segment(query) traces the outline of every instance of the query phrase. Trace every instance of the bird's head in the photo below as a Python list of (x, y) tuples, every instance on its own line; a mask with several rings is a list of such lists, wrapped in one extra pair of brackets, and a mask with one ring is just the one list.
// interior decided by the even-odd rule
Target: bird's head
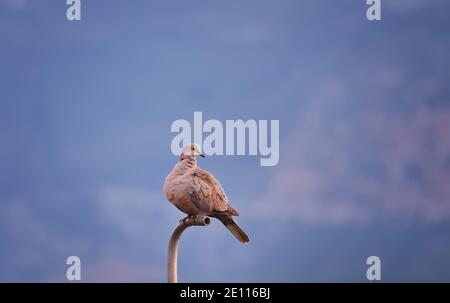
[(181, 153), (181, 156), (200, 156), (204, 158), (204, 156), (201, 149), (199, 145), (195, 143), (191, 144), (189, 144), (185, 145)]

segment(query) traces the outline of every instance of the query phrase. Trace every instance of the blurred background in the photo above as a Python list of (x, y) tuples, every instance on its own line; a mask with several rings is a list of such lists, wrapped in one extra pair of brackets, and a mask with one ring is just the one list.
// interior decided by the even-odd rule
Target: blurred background
[(0, 0), (0, 282), (65, 282), (68, 256), (80, 256), (82, 282), (166, 282), (166, 248), (172, 229), (184, 215), (165, 200), (162, 189), (165, 178), (178, 159), (171, 152), (171, 123), (178, 118), (193, 122), (193, 111), (203, 111), (203, 119), (280, 120), (280, 162), (275, 167), (261, 167), (256, 156), (214, 156), (199, 160), (202, 167), (213, 172), (221, 182), (233, 205), (242, 215), (237, 219), (253, 240), (249, 245), (240, 245), (217, 220), (207, 228), (190, 228), (181, 241), (179, 260), (179, 280), (190, 282), (365, 282), (368, 256), (380, 256), (382, 282), (450, 281), (450, 77), (449, 2), (444, 0), (382, 0), (382, 22), (368, 22), (366, 0), (200, 1), (152, 1), (82, 0), (81, 22), (68, 22), (66, 0)]

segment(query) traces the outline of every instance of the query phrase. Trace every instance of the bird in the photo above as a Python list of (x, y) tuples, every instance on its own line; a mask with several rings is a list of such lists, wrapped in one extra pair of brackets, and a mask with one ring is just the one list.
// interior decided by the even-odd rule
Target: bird
[(229, 205), (229, 201), (222, 187), (217, 179), (209, 172), (200, 168), (197, 164), (196, 157), (199, 156), (203, 158), (205, 157), (199, 145), (195, 143), (191, 143), (184, 146), (181, 152), (179, 161), (174, 167), (167, 177), (164, 184), (164, 191), (166, 199), (181, 211), (189, 215), (184, 219), (191, 218), (196, 218), (199, 216), (206, 216), (215, 218), (222, 222), (229, 231), (242, 243), (248, 243), (250, 240), (248, 236), (236, 222), (232, 216), (239, 216), (239, 213)]

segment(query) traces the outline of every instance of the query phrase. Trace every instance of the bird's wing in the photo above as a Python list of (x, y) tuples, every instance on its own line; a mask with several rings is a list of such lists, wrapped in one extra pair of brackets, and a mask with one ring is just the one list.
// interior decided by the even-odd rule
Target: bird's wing
[(191, 176), (192, 180), (188, 189), (189, 194), (193, 203), (201, 210), (209, 214), (224, 213), (222, 214), (239, 215), (236, 211), (228, 205), (228, 199), (223, 189), (220, 184), (211, 173), (201, 169), (195, 169)]

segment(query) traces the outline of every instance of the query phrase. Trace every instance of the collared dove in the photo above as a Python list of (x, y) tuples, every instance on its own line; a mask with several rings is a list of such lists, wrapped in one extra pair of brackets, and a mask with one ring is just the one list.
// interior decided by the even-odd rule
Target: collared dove
[(233, 219), (232, 216), (239, 216), (238, 212), (228, 204), (228, 199), (222, 187), (212, 174), (198, 167), (196, 161), (196, 156), (204, 157), (198, 144), (189, 144), (184, 147), (180, 156), (180, 160), (167, 177), (164, 186), (164, 190), (166, 198), (189, 217), (194, 217), (200, 215), (212, 217), (216, 218), (221, 221), (234, 236), (244, 244), (250, 241), (247, 235)]

